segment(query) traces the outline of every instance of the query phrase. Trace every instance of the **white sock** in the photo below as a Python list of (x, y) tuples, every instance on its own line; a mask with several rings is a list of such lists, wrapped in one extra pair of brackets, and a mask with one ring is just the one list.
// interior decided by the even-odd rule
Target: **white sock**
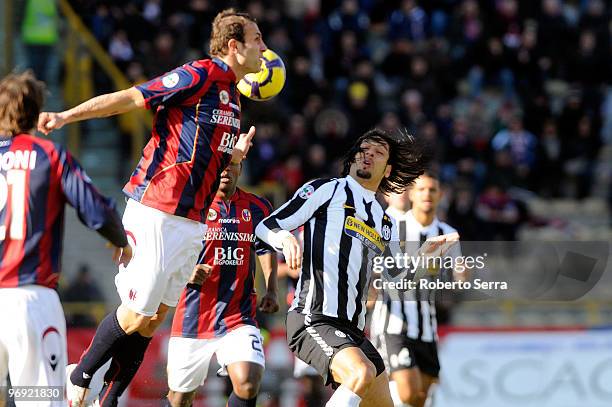
[(361, 397), (354, 393), (349, 389), (345, 386), (341, 385), (334, 393), (325, 406), (328, 407), (358, 407), (361, 401)]
[(389, 384), (390, 393), (394, 404), (394, 407), (411, 407), (409, 404), (403, 403), (400, 397), (398, 389), (397, 382), (393, 381), (390, 381)]
[(437, 383), (432, 383), (429, 388), (428, 391), (427, 397), (424, 406), (427, 407), (434, 407), (435, 394), (437, 389), (436, 389), (438, 385)]

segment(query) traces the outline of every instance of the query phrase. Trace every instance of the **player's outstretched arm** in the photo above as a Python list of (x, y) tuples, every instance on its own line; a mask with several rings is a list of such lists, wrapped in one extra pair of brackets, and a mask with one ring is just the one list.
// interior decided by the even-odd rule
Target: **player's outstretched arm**
[(96, 231), (108, 241), (108, 246), (112, 251), (112, 257), (116, 264), (127, 266), (132, 257), (132, 249), (128, 242), (127, 236), (120, 217), (115, 208), (115, 201), (101, 194), (93, 185), (86, 173), (77, 161), (72, 157), (70, 153), (61, 147), (56, 146), (57, 150), (54, 155), (53, 166), (52, 173), (60, 175), (61, 190), (66, 200), (76, 211), (81, 222), (88, 227)]
[(52, 131), (60, 128), (67, 124), (78, 121), (94, 118), (99, 118), (111, 116), (127, 112), (139, 108), (145, 108), (145, 101), (141, 92), (134, 87), (127, 89), (112, 93), (101, 95), (88, 100), (73, 108), (62, 112), (42, 112), (39, 116), (37, 129), (46, 135)]

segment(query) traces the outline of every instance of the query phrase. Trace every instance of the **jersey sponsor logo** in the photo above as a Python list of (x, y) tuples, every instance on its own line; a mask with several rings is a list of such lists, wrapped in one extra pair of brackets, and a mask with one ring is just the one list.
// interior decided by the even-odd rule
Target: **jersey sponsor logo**
[(219, 94), (219, 98), (222, 104), (228, 104), (230, 99), (228, 92), (225, 90), (221, 90)]
[[(63, 342), (58, 329), (54, 326), (50, 326), (45, 329), (42, 335), (42, 346), (43, 354), (46, 360), (53, 371), (55, 371), (60, 361), (60, 358), (62, 354), (62, 342)], [(63, 364), (66, 361), (61, 361)]]
[(242, 218), (245, 222), (249, 222), (251, 219), (251, 213), (249, 209), (243, 209), (242, 214)]
[(376, 255), (381, 255), (384, 251), (385, 246), (383, 240), (377, 231), (373, 228), (367, 225), (362, 221), (349, 215), (345, 220), (344, 228), (344, 232), (351, 237), (359, 239), (365, 246), (374, 251)]
[(218, 216), (216, 211), (213, 209), (209, 209), (207, 217), (208, 222), (209, 221), (213, 221), (218, 218), (216, 217)]
[(204, 240), (209, 241), (213, 240), (232, 241), (244, 241), (253, 243), (257, 240), (253, 233), (239, 232), (229, 232), (223, 228), (210, 228), (204, 235)]
[(162, 82), (165, 87), (167, 88), (171, 88), (175, 87), (178, 83), (179, 81), (179, 77), (178, 73), (174, 72), (162, 78)]
[(223, 219), (219, 219), (218, 223), (223, 224), (240, 224), (240, 220), (236, 218), (221, 218)]
[(230, 133), (224, 132), (219, 146), (217, 150), (227, 154), (232, 154), (235, 144), (237, 137), (237, 136)]
[(336, 336), (341, 338), (345, 338), (348, 336), (345, 333), (339, 330), (336, 330), (335, 333)]
[(223, 265), (235, 266), (239, 266), (243, 265), (244, 261), (244, 248), (216, 247), (214, 251), (214, 259), (213, 261), (214, 265), (225, 266)]
[(305, 185), (299, 192), (299, 197), (303, 199), (307, 199), (311, 197), (314, 194), (315, 190), (313, 186), (311, 185)]
[(213, 109), (210, 122), (213, 124), (228, 125), (236, 129), (240, 129), (240, 120), (234, 116), (236, 114), (232, 111), (220, 109)]

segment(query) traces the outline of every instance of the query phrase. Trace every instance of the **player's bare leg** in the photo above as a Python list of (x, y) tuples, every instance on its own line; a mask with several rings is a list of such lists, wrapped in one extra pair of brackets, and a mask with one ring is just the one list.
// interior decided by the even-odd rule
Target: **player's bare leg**
[(185, 393), (177, 392), (169, 390), (167, 397), (168, 405), (171, 407), (188, 407), (192, 406), (195, 396), (196, 392), (195, 390), (191, 392)]
[(145, 337), (152, 337), (157, 329), (163, 322), (165, 320), (166, 316), (171, 308), (168, 305), (161, 303), (158, 308), (157, 313), (150, 319), (148, 323), (145, 327), (141, 327), (138, 331), (139, 334)]
[(299, 378), (302, 388), (302, 396), (304, 399), (305, 407), (318, 407), (323, 404), (324, 396), (323, 392), (324, 384), (321, 376), (317, 375), (309, 375)]
[(394, 406), (389, 390), (389, 380), (385, 371), (378, 376), (368, 389), (366, 394), (360, 404), (360, 407)]
[[(171, 307), (161, 303), (156, 314), (152, 317), (148, 318), (148, 324), (137, 331), (132, 333), (122, 340), (120, 348), (115, 351), (110, 368), (105, 374), (104, 379), (104, 384), (99, 394), (99, 406), (104, 407), (117, 406), (119, 398), (123, 393), (137, 372), (144, 359), (145, 352), (155, 331), (163, 322)], [(127, 309), (130, 318), (137, 314), (136, 321), (140, 315)]]
[(232, 383), (233, 391), (228, 401), (227, 407), (254, 407), (256, 404), (256, 400), (264, 370), (263, 366), (250, 362), (236, 362), (226, 366)]
[(401, 403), (414, 407), (422, 407), (424, 403), (427, 394), (424, 390), (424, 385), (421, 371), (415, 367), (413, 368), (399, 370), (391, 373), (391, 380), (396, 383), (391, 384), (397, 389), (397, 395), (399, 399), (394, 401), (397, 405), (401, 405)]
[(143, 315), (131, 310), (122, 304), (121, 304), (116, 311), (117, 317), (119, 324), (125, 333), (129, 335), (133, 333), (141, 330), (145, 330), (154, 316), (147, 316)]
[[(348, 347), (339, 351), (333, 358), (330, 367), (330, 371), (334, 380), (341, 384), (325, 406), (332, 407), (356, 407), (366, 395), (370, 387), (376, 380), (376, 368), (360, 349), (356, 347)], [(387, 393), (388, 401), (383, 397), (377, 405), (381, 407), (392, 407), (393, 405), (387, 388)]]
[(425, 395), (425, 399), (423, 405), (425, 407), (433, 405), (433, 393), (435, 389), (439, 382), (439, 379), (424, 373), (421, 374), (422, 382), (422, 390)]

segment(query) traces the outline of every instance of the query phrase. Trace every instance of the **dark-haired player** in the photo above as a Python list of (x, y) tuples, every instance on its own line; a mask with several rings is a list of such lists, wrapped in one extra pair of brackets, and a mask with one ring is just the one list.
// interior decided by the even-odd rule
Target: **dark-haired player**
[[(432, 397), (434, 387), (438, 380), (440, 367), (437, 348), (437, 325), (434, 290), (418, 289), (401, 292), (401, 298), (393, 299), (382, 290), (373, 312), (371, 335), (375, 338), (381, 353), (390, 372), (390, 388), (395, 407), (422, 407), (428, 397)], [(389, 204), (386, 213), (396, 221), (400, 241), (406, 242), (407, 246), (414, 242), (424, 243), (427, 239), (458, 233), (455, 229), (438, 219), (437, 212), (442, 193), (440, 183), (436, 175), (431, 172), (426, 172), (415, 180), (414, 184), (401, 194), (389, 194), (387, 200)], [(452, 245), (446, 256), (458, 257), (461, 253), (459, 243)], [(432, 269), (425, 278), (432, 280), (441, 278), (441, 270)], [(465, 278), (456, 272), (455, 278)]]
[[(397, 232), (392, 222), (376, 199), (376, 192), (401, 192), (423, 172), (427, 161), (413, 137), (395, 137), (381, 130), (372, 130), (359, 137), (344, 159), (343, 178), (319, 179), (308, 183), (299, 189), (291, 200), (278, 209), (258, 226), (256, 232), (261, 239), (283, 253), (289, 267), (301, 270), (294, 300), (287, 317), (287, 335), (289, 347), (302, 360), (315, 368), (327, 384), (331, 384), (337, 389), (326, 406), (350, 407), (363, 406), (391, 407), (393, 403), (389, 393), (388, 380), (382, 358), (364, 334), (367, 292), (373, 257), (382, 255), (392, 239), (397, 240)], [(303, 252), (291, 230), (304, 226)]]

